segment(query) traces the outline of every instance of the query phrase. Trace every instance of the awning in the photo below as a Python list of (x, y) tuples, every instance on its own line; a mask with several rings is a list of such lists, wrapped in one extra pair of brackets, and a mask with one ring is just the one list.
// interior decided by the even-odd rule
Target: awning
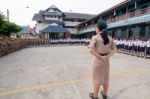
[(45, 33), (69, 33), (69, 31), (67, 29), (60, 26), (53, 26), (51, 25), (46, 28), (40, 31), (40, 32)]

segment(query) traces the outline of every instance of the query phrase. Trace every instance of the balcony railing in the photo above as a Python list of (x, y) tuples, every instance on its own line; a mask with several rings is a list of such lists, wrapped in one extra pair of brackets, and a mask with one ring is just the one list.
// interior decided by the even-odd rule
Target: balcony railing
[[(112, 23), (124, 20), (129, 19), (134, 17), (138, 17), (143, 15), (150, 14), (150, 7), (146, 8), (145, 8), (137, 10), (133, 12), (127, 13), (123, 15), (112, 18), (111, 18), (105, 21), (108, 23)], [(79, 31), (89, 28), (95, 27), (95, 24), (91, 24), (91, 25), (84, 26), (84, 27), (79, 29)]]
[(79, 31), (86, 29), (95, 27), (97, 25), (95, 24), (90, 24), (92, 25), (88, 25), (79, 29)]
[(150, 7), (146, 8), (145, 8), (138, 10), (137, 10), (133, 12), (128, 13), (120, 16), (117, 16), (117, 17), (106, 20), (107, 23), (113, 23), (119, 21), (125, 20), (130, 18), (137, 17), (148, 14), (150, 14)]

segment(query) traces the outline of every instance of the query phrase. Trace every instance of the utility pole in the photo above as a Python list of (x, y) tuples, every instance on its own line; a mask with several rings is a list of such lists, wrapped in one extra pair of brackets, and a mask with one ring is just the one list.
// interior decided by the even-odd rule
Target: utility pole
[(7, 11), (7, 18), (9, 22), (9, 16), (10, 14), (8, 8)]

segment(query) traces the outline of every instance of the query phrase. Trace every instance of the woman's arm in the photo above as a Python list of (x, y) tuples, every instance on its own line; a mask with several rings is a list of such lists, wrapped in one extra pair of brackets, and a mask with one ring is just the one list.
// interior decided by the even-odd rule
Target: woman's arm
[(94, 48), (88, 48), (90, 49), (90, 53), (100, 59), (103, 60), (102, 56), (97, 53)]
[(113, 48), (111, 52), (109, 53), (108, 57), (110, 57), (114, 55), (117, 51), (117, 48)]
[(95, 49), (96, 47), (97, 41), (95, 37), (96, 36), (93, 36), (91, 41), (88, 47), (89, 48), (89, 52), (96, 57), (101, 60), (103, 60), (103, 57), (97, 53)]
[(111, 49), (112, 49), (108, 56), (109, 57), (110, 57), (116, 53), (117, 51), (116, 44), (115, 46), (114, 41), (112, 41), (112, 45)]

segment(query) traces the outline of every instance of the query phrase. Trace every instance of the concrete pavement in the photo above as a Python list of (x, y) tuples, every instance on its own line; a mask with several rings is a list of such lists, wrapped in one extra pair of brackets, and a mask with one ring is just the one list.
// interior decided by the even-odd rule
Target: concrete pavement
[[(64, 47), (47, 47), (31, 48), (27, 48), (0, 58), (0, 99), (89, 99), (88, 94), (91, 89), (92, 85), (91, 73), (92, 69), (91, 62), (92, 64), (91, 56), (88, 51), (87, 47), (71, 46)], [(110, 80), (109, 99), (150, 99), (150, 60), (121, 54), (116, 54), (111, 58), (110, 65), (111, 63), (110, 74)]]

